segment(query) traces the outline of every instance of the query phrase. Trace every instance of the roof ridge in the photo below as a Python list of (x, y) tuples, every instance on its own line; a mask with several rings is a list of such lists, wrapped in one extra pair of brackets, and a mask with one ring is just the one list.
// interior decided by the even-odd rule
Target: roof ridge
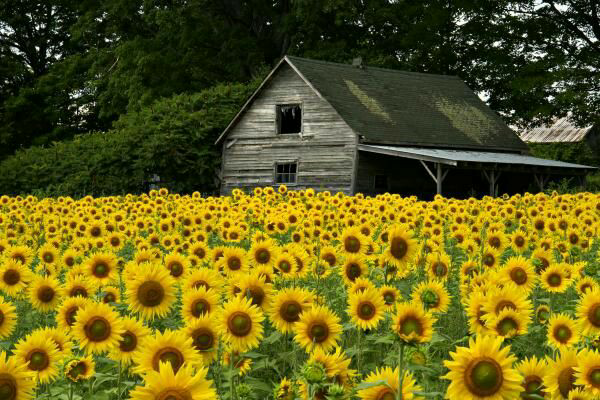
[[(375, 70), (388, 73), (401, 74), (421, 76), (426, 76), (431, 78), (448, 79), (456, 79), (461, 80), (461, 78), (456, 75), (450, 75), (440, 74), (425, 72), (418, 72), (389, 68), (378, 67), (376, 66), (365, 65), (362, 70)], [(289, 55), (284, 56), (292, 61), (297, 60), (305, 61), (317, 64), (324, 64), (344, 68), (348, 68), (361, 70), (362, 69), (351, 64), (321, 60)]]

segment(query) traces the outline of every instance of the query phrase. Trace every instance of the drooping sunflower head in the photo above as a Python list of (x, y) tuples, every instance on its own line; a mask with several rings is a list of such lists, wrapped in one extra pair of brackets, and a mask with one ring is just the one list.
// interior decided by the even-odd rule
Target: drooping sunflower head
[(325, 306), (315, 306), (310, 309), (300, 314), (300, 318), (294, 326), (295, 341), (308, 352), (315, 348), (320, 347), (327, 351), (336, 346), (341, 336), (342, 328), (339, 317)]
[(94, 375), (95, 371), (95, 362), (91, 356), (86, 356), (88, 357), (84, 357), (72, 360), (66, 364), (65, 369), (65, 374), (66, 378), (73, 382), (76, 382), (89, 379)]
[(431, 313), (426, 312), (420, 304), (415, 302), (411, 303), (404, 303), (398, 304), (395, 315), (393, 316), (392, 329), (403, 341), (411, 343), (425, 343), (431, 340), (433, 333), (433, 325), (436, 320)]
[(478, 336), (474, 339), (470, 338), (468, 347), (459, 347), (456, 351), (450, 353), (451, 359), (444, 361), (444, 365), (450, 370), (443, 378), (451, 381), (447, 391), (448, 397), (454, 399), (478, 399), (483, 398), (514, 399), (518, 398), (520, 392), (524, 389), (521, 385), (522, 380), (517, 370), (513, 369), (512, 365), (516, 359), (510, 355), (510, 346), (501, 348), (503, 337)]

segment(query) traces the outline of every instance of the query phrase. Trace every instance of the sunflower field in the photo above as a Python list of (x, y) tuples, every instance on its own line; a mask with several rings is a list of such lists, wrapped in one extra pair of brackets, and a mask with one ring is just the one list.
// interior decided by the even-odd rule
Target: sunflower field
[(597, 232), (600, 226), (600, 194), (527, 194), (510, 197), (457, 200), (438, 196), (430, 202), (388, 194), (368, 197), (281, 188), (256, 188), (251, 195), (235, 189), (230, 196), (202, 198), (199, 194), (178, 195), (161, 188), (142, 195), (73, 198), (0, 197), (0, 400), (47, 399), (136, 400), (261, 399), (292, 400), (531, 399), (600, 399), (600, 294)]

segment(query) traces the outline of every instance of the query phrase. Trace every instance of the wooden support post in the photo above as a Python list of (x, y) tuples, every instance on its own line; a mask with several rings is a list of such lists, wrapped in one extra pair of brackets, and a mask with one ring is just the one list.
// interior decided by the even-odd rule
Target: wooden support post
[(542, 192), (543, 191), (545, 186), (548, 181), (549, 177), (545, 175), (541, 174), (534, 174), (534, 177), (537, 184), (540, 192)]
[(436, 173), (434, 174), (429, 167), (423, 160), (419, 160), (425, 169), (432, 178), (436, 185), (436, 193), (442, 195), (442, 184), (449, 170), (442, 171), (441, 163), (433, 163), (436, 169)]
[(487, 171), (483, 170), (482, 171), (489, 183), (489, 192), (490, 196), (494, 197), (496, 196), (498, 191), (498, 187), (497, 182), (501, 174), (501, 171), (490, 170), (489, 173)]

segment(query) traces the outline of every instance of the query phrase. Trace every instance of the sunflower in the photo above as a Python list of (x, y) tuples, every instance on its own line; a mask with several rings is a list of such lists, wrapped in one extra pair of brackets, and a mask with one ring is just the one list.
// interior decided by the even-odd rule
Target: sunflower
[(310, 355), (308, 363), (318, 363), (322, 365), (325, 371), (325, 373), (328, 379), (338, 384), (347, 385), (356, 374), (356, 371), (349, 369), (352, 360), (343, 352), (341, 348), (337, 347), (333, 353), (327, 352), (320, 348), (316, 348)]
[(186, 274), (189, 268), (189, 264), (185, 257), (175, 252), (173, 252), (166, 256), (164, 262), (165, 266), (169, 271), (171, 276), (176, 280), (182, 279)]
[(575, 350), (571, 349), (568, 349), (561, 351), (560, 356), (553, 360), (550, 360), (547, 372), (543, 378), (543, 382), (553, 399), (569, 398), (569, 392), (576, 388), (576, 384), (575, 369), (578, 365), (578, 358), (579, 356)]
[(574, 346), (579, 341), (580, 335), (579, 328), (576, 321), (565, 314), (559, 313), (551, 316), (548, 322), (547, 339), (548, 344), (554, 348), (562, 351), (564, 349)]
[(370, 289), (355, 292), (349, 295), (347, 313), (350, 317), (352, 322), (359, 328), (363, 330), (375, 329), (384, 316), (385, 304), (383, 299), (375, 288), (370, 288)]
[(94, 296), (94, 295), (98, 289), (97, 285), (89, 278), (85, 276), (81, 275), (75, 275), (73, 276), (68, 276), (64, 285), (63, 289), (63, 293), (68, 297), (82, 297), (86, 298)]
[(485, 242), (486, 245), (494, 249), (501, 254), (506, 247), (507, 243), (507, 239), (505, 235), (500, 231), (496, 231), (494, 232), (488, 232)]
[(190, 248), (190, 254), (192, 254), (195, 256), (202, 262), (206, 261), (209, 254), (209, 251), (205, 243), (201, 242), (195, 242)]
[(429, 278), (433, 280), (447, 280), (449, 275), (450, 267), (450, 258), (447, 254), (443, 253), (432, 253), (427, 255), (426, 260), (426, 267), (427, 273)]
[(541, 287), (550, 292), (557, 293), (561, 293), (565, 292), (570, 285), (572, 280), (567, 277), (565, 268), (560, 265), (562, 264), (554, 264), (545, 269), (541, 276)]
[(108, 356), (113, 360), (118, 361), (126, 365), (130, 365), (132, 362), (134, 353), (138, 348), (140, 344), (150, 333), (150, 329), (144, 326), (141, 322), (134, 318), (127, 317), (122, 319), (123, 334), (122, 332), (119, 342), (119, 345), (111, 349)]
[(60, 359), (64, 359), (70, 356), (71, 354), (73, 344), (71, 338), (68, 333), (59, 329), (55, 328), (48, 327), (40, 328), (40, 332), (47, 337), (51, 338), (54, 342), (56, 346), (59, 351), (58, 355)]
[(75, 323), (75, 318), (78, 311), (87, 305), (90, 300), (79, 296), (75, 297), (69, 297), (65, 299), (59, 307), (56, 319), (58, 327), (65, 332), (70, 332), (70, 331)]
[(486, 313), (483, 309), (486, 298), (485, 294), (481, 291), (474, 291), (469, 297), (468, 306), (466, 311), (469, 319), (469, 332), (473, 334), (488, 334), (490, 333), (485, 323), (484, 316), (485, 318)]
[(182, 331), (165, 330), (164, 333), (156, 331), (153, 336), (147, 336), (134, 353), (133, 360), (137, 365), (133, 370), (135, 373), (144, 374), (154, 371), (159, 371), (159, 364), (165, 362), (169, 363), (176, 372), (185, 365), (190, 365), (194, 367), (201, 365), (202, 361), (202, 357), (193, 344), (193, 339), (189, 337)]
[(575, 384), (580, 386), (588, 393), (592, 395), (597, 399), (600, 394), (600, 353), (595, 350), (583, 350), (578, 356), (579, 366), (574, 367), (575, 373)]
[(522, 361), (518, 363), (515, 367), (522, 377), (522, 382), (523, 392), (521, 397), (526, 398), (526, 395), (537, 395), (543, 398), (546, 396), (545, 387), (543, 383), (543, 378), (546, 374), (548, 370), (547, 362), (543, 359), (541, 360), (534, 356), (530, 358), (526, 358)]
[(482, 253), (481, 258), (482, 265), (485, 270), (490, 270), (495, 268), (499, 265), (500, 259), (500, 252), (496, 249), (492, 247), (486, 247)]
[(184, 400), (188, 399), (199, 400), (209, 400), (216, 399), (217, 395), (210, 380), (206, 379), (207, 369), (203, 368), (194, 369), (191, 365), (187, 365), (180, 368), (173, 369), (172, 362), (161, 361), (156, 371), (152, 370), (147, 373), (144, 380), (144, 386), (139, 386), (130, 392), (130, 400), (146, 400), (165, 399)]
[(175, 282), (167, 270), (161, 264), (151, 264), (146, 266), (138, 273), (134, 279), (126, 282), (126, 294), (127, 302), (131, 311), (138, 313), (146, 320), (151, 320), (156, 317), (164, 317), (170, 310), (176, 299), (175, 292)]
[(412, 232), (406, 230), (400, 225), (396, 225), (388, 230), (387, 235), (388, 243), (384, 252), (384, 261), (389, 264), (394, 266), (399, 269), (405, 267), (407, 263), (411, 262), (417, 250), (417, 244), (413, 237)]
[(46, 312), (54, 310), (60, 301), (59, 288), (59, 283), (54, 277), (46, 277), (36, 276), (31, 283), (28, 289), (28, 294), (29, 300), (32, 306), (39, 311)]
[(183, 288), (184, 294), (187, 290), (194, 289), (198, 289), (201, 287), (208, 289), (215, 289), (216, 292), (220, 292), (223, 285), (223, 280), (220, 274), (216, 271), (212, 269), (202, 267), (197, 269), (193, 270), (186, 276), (184, 280)]
[(319, 255), (320, 259), (327, 263), (332, 268), (336, 266), (339, 260), (339, 256), (336, 250), (333, 246), (325, 246), (320, 250), (320, 254)]
[(367, 388), (358, 390), (357, 395), (362, 400), (392, 400), (397, 398), (401, 390), (401, 398), (408, 400), (418, 399), (421, 397), (417, 394), (423, 390), (416, 382), (412, 375), (409, 371), (405, 371), (402, 381), (402, 387), (400, 391), (400, 372), (397, 368), (393, 369), (389, 367), (376, 368), (377, 369), (369, 374), (362, 382)]
[(589, 276), (585, 276), (577, 281), (576, 286), (577, 290), (580, 295), (584, 295), (585, 294), (590, 290), (596, 290), (600, 289), (600, 287), (596, 281), (591, 277)]
[(274, 262), (274, 267), (277, 273), (279, 273), (281, 277), (287, 278), (295, 276), (296, 274), (297, 267), (295, 259), (291, 253), (283, 252), (278, 254)]
[(510, 354), (510, 345), (500, 349), (504, 338), (488, 336), (478, 336), (469, 340), (469, 347), (458, 347), (456, 352), (450, 352), (451, 360), (444, 360), (444, 364), (450, 371), (441, 378), (451, 380), (447, 392), (447, 398), (466, 400), (478, 400), (484, 398), (503, 400), (519, 398), (519, 393), (524, 389), (521, 385), (522, 380), (518, 372), (512, 366), (516, 359)]
[(237, 286), (240, 290), (239, 296), (245, 297), (251, 300), (252, 304), (262, 309), (268, 309), (273, 295), (273, 285), (266, 282), (266, 276), (262, 275), (257, 271), (240, 277), (237, 282)]
[(16, 309), (12, 303), (6, 301), (0, 297), (0, 339), (6, 339), (12, 334), (16, 327), (17, 323), (17, 316)]
[(531, 320), (529, 313), (508, 308), (505, 308), (497, 314), (487, 313), (483, 318), (487, 327), (499, 336), (506, 338), (511, 338), (517, 336), (526, 334)]
[(57, 364), (60, 359), (58, 348), (53, 340), (45, 335), (42, 331), (35, 331), (17, 343), (13, 352), (13, 357), (19, 365), (27, 366), (28, 370), (35, 372), (37, 379), (42, 383), (49, 383), (57, 376), (59, 372)]
[(446, 289), (442, 283), (438, 281), (430, 281), (428, 282), (423, 282), (414, 289), (412, 295), (412, 300), (419, 302), (427, 311), (437, 313), (442, 313), (447, 311), (450, 301), (449, 295)]
[(343, 231), (340, 239), (341, 241), (341, 250), (348, 255), (352, 255), (365, 254), (367, 250), (367, 238), (363, 235), (358, 227), (349, 227)]
[(216, 326), (215, 316), (208, 315), (204, 315), (186, 323), (185, 331), (188, 336), (192, 338), (194, 347), (201, 354), (204, 366), (208, 366), (217, 356), (218, 343), (219, 339), (218, 332), (215, 328)]
[(293, 328), (295, 335), (294, 340), (308, 352), (317, 347), (323, 348), (326, 351), (336, 346), (341, 337), (342, 329), (339, 318), (325, 306), (315, 306), (310, 309), (300, 314), (300, 318)]
[(360, 255), (349, 255), (345, 260), (339, 272), (341, 275), (345, 283), (349, 286), (354, 283), (357, 278), (362, 277), (368, 275), (368, 267), (365, 261), (365, 257)]
[(217, 309), (219, 301), (219, 295), (214, 288), (208, 290), (204, 287), (200, 287), (199, 289), (190, 290), (184, 293), (183, 298), (183, 303), (181, 312), (184, 320), (187, 323), (203, 316), (213, 314)]
[(545, 305), (539, 305), (535, 312), (535, 318), (538, 323), (542, 324), (546, 324), (551, 316), (551, 312), (549, 307)]
[(522, 254), (527, 248), (529, 244), (527, 236), (524, 232), (520, 230), (516, 230), (510, 237), (510, 245), (517, 253)]
[(413, 343), (425, 343), (431, 340), (433, 333), (433, 325), (436, 320), (431, 313), (425, 311), (420, 304), (414, 302), (412, 303), (401, 303), (397, 305), (396, 312), (393, 317), (392, 324), (392, 330), (399, 336), (402, 341)]
[(312, 295), (306, 290), (298, 288), (286, 288), (278, 291), (274, 296), (268, 312), (269, 319), (276, 329), (282, 333), (287, 333), (292, 332), (295, 323), (299, 321), (301, 312), (302, 313), (311, 307), (311, 303)]
[(387, 311), (392, 311), (395, 309), (396, 303), (400, 301), (402, 297), (398, 289), (390, 285), (384, 285), (379, 289), (380, 295), (384, 301), (385, 306)]
[(266, 240), (261, 242), (255, 242), (250, 249), (249, 254), (250, 262), (255, 266), (263, 265), (267, 265), (272, 266), (274, 261), (277, 256), (276, 246), (275, 243), (270, 240)]
[(57, 249), (53, 246), (47, 243), (41, 247), (38, 251), (38, 257), (41, 263), (44, 267), (48, 268), (52, 266), (58, 262), (59, 257)]
[(223, 362), (224, 366), (229, 367), (233, 361), (233, 367), (238, 371), (238, 376), (243, 376), (248, 373), (251, 369), (253, 363), (252, 359), (243, 355), (239, 352), (235, 351), (231, 351), (231, 349), (226, 347), (224, 351), (224, 357)]
[(111, 253), (103, 252), (105, 253), (97, 253), (91, 256), (84, 264), (85, 275), (89, 277), (95, 284), (99, 286), (115, 282), (118, 276), (117, 263), (117, 259), (115, 255)]
[(84, 357), (72, 360), (65, 365), (65, 376), (73, 382), (77, 382), (83, 380), (88, 380), (94, 375), (95, 371), (95, 362), (91, 356), (86, 356), (88, 357)]
[(600, 289), (596, 289), (587, 292), (582, 296), (577, 307), (576, 315), (583, 335), (589, 336), (592, 335), (597, 335), (600, 331)]
[(79, 341), (79, 346), (87, 352), (85, 353), (101, 354), (117, 346), (119, 343), (120, 335), (124, 332), (121, 319), (118, 313), (111, 308), (108, 304), (92, 302), (90, 301), (81, 309), (77, 311), (75, 318), (75, 323), (72, 328), (72, 332), (75, 339)]
[(5, 259), (0, 268), (0, 290), (9, 296), (13, 297), (20, 293), (24, 289), (26, 288), (27, 284), (31, 279), (31, 271), (18, 261), (8, 258), (10, 259)]
[(499, 276), (500, 282), (505, 283), (512, 283), (518, 288), (526, 292), (528, 292), (533, 289), (537, 280), (537, 276), (533, 266), (529, 260), (520, 256), (509, 258), (504, 266), (501, 270)]
[(530, 315), (532, 307), (531, 303), (527, 298), (527, 294), (521, 291), (515, 289), (514, 285), (508, 284), (501, 288), (495, 287), (491, 288), (486, 295), (486, 300), (483, 305), (483, 312), (490, 314), (498, 314), (505, 309), (510, 309)]
[(33, 259), (33, 255), (32, 251), (29, 247), (25, 246), (10, 246), (4, 250), (3, 254), (5, 254), (7, 259), (12, 259), (20, 263), (25, 266), (29, 265)]
[(30, 400), (32, 397), (32, 393), (36, 384), (35, 379), (36, 375), (33, 371), (29, 370), (25, 363), (20, 362), (16, 356), (9, 357), (6, 353), (0, 351), (0, 393), (4, 394), (4, 398), (11, 400)]
[(263, 336), (263, 327), (262, 323), (264, 319), (262, 311), (249, 300), (243, 297), (237, 297), (224, 304), (219, 316), (218, 321), (219, 330), (225, 341), (229, 344), (233, 351), (239, 351), (243, 352), (249, 350), (258, 346)]
[(119, 303), (120, 301), (120, 289), (116, 287), (112, 286), (106, 286), (102, 288), (101, 298), (103, 303), (111, 304), (114, 303)]

